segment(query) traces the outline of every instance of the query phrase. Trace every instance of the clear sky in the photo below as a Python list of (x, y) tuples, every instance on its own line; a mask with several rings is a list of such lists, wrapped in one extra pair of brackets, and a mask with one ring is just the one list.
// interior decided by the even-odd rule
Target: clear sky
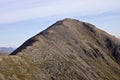
[(120, 37), (120, 0), (0, 0), (0, 47), (13, 47), (15, 48), (19, 46), (26, 40), (43, 30), (45, 29), (57, 21), (66, 18), (72, 18), (91, 23), (95, 25), (99, 28), (104, 30), (113, 35)]

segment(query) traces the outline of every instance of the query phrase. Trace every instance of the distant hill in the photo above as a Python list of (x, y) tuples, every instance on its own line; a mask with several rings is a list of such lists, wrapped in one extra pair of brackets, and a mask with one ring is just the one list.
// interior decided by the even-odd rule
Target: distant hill
[(8, 55), (14, 51), (15, 49), (11, 47), (0, 47), (0, 56), (4, 56)]
[(0, 47), (0, 52), (5, 52), (10, 53), (14, 51), (15, 49), (11, 47)]
[(120, 40), (113, 36), (97, 28), (93, 25), (92, 24), (73, 19), (66, 19), (59, 21), (52, 25), (50, 27), (34, 36), (28, 40), (27, 41), (8, 56), (4, 56), (0, 57), (0, 80), (120, 80)]

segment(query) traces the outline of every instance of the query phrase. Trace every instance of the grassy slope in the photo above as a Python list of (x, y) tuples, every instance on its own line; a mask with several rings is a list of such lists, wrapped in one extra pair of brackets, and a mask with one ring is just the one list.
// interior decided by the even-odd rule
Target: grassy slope
[(4, 52), (0, 52), (0, 56), (5, 56), (10, 54), (11, 53)]
[(18, 56), (4, 56), (0, 57), (0, 80), (49, 80), (47, 76), (38, 68), (32, 64), (28, 62), (24, 59)]

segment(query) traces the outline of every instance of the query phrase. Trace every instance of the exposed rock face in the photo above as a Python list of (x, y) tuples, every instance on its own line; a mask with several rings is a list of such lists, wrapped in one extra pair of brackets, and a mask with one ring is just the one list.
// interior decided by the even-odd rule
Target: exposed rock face
[[(72, 19), (66, 19), (57, 22), (51, 26), (47, 29), (28, 40), (21, 46), (15, 51), (10, 56), (15, 55), (19, 58), (23, 59), (29, 63), (33, 65), (35, 65), (36, 68), (41, 70), (40, 74), (36, 72), (36, 73), (40, 78), (42, 73), (43, 72), (44, 77), (46, 74), (46, 78), (44, 78), (44, 80), (48, 80), (46, 79), (53, 80), (120, 80), (120, 41), (113, 36), (112, 36), (105, 32), (96, 28), (94, 25), (76, 20)], [(38, 78), (33, 80), (43, 80)], [(30, 68), (26, 65), (27, 67), (25, 68)], [(12, 61), (12, 62), (16, 63), (13, 61)], [(23, 72), (19, 73), (22, 74), (22, 73)]]

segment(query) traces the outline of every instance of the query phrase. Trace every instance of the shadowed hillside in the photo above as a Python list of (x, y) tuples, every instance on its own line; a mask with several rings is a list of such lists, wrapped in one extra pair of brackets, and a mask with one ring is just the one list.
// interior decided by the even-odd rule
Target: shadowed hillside
[[(1, 80), (31, 80), (82, 80), (120, 80), (120, 41), (116, 38), (101, 30), (97, 28), (93, 25), (88, 23), (79, 21), (74, 19), (65, 19), (60, 21), (59, 21), (54, 24), (47, 29), (36, 35), (28, 40), (16, 50), (9, 56), (0, 58), (1, 60), (0, 67), (1, 71), (0, 74)], [(11, 70), (10, 72), (8, 69), (9, 67)], [(7, 67), (3, 66), (7, 65)]]

